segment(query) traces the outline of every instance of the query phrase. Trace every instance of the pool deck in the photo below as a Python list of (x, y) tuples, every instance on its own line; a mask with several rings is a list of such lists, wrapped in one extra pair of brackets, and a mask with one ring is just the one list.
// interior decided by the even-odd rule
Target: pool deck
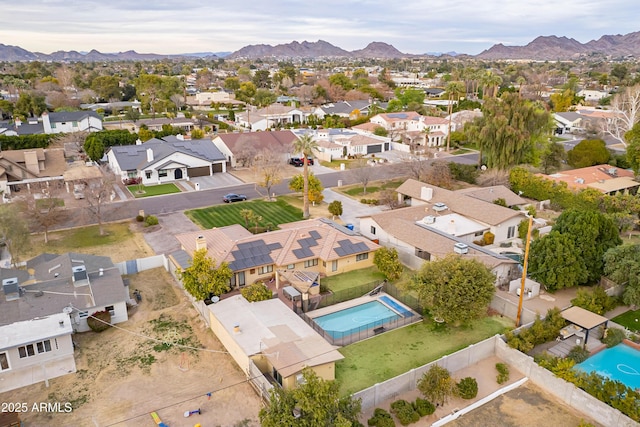
[[(333, 313), (370, 302), (379, 300), (381, 296), (385, 295), (394, 301), (399, 305), (414, 314), (418, 320), (422, 317), (410, 308), (391, 296), (383, 292), (380, 292), (372, 296), (368, 295), (336, 304), (304, 313), (310, 318), (314, 318)], [(381, 301), (381, 303), (395, 312), (402, 318), (401, 314)]]

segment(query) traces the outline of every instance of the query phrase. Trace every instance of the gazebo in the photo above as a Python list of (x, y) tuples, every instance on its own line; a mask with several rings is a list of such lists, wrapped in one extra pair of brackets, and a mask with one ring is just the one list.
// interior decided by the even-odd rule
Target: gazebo
[(560, 333), (563, 338), (567, 338), (571, 336), (580, 334), (582, 328), (585, 330), (584, 345), (587, 343), (590, 330), (602, 325), (606, 327), (608, 320), (607, 318), (579, 307), (574, 306), (562, 311), (561, 315), (564, 319), (571, 323), (571, 325), (561, 329)]

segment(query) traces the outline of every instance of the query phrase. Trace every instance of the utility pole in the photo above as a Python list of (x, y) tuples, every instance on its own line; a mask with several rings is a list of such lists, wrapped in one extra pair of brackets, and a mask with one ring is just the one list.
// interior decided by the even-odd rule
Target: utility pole
[(532, 215), (529, 215), (529, 219), (525, 250), (520, 290), (518, 310), (517, 312), (516, 327), (521, 326), (521, 316), (523, 303), (523, 299), (525, 291), (525, 286), (527, 271), (528, 259), (531, 237), (533, 217)]

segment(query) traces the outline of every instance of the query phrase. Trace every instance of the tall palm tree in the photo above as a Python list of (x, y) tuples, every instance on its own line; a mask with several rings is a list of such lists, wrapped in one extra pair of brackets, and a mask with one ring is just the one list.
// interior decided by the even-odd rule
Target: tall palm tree
[(311, 134), (307, 133), (293, 142), (293, 149), (295, 153), (301, 153), (304, 159), (303, 168), (303, 218), (307, 220), (310, 216), (309, 209), (309, 196), (308, 163), (308, 157), (312, 156), (314, 151), (318, 148), (317, 142), (313, 138)]
[(498, 92), (499, 87), (503, 80), (499, 75), (497, 75), (490, 71), (489, 71), (482, 77), (483, 89), (483, 98), (492, 97), (496, 97)]
[(463, 82), (456, 81), (452, 81), (447, 84), (446, 89), (448, 96), (448, 109), (449, 121), (448, 130), (446, 151), (449, 152), (450, 148), (452, 120), (453, 108), (453, 100), (459, 101), (461, 94), (466, 92), (466, 88)]

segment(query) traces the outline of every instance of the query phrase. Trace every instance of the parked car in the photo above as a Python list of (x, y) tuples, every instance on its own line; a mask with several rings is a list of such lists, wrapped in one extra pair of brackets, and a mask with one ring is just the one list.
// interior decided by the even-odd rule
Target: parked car
[(223, 202), (228, 203), (247, 200), (247, 197), (244, 195), (232, 193), (223, 196)]
[[(303, 159), (298, 157), (294, 157), (290, 159), (289, 163), (294, 166), (297, 167), (302, 167), (303, 165)], [(314, 165), (314, 161), (313, 158), (309, 157), (308, 156), (307, 161), (308, 165)]]

